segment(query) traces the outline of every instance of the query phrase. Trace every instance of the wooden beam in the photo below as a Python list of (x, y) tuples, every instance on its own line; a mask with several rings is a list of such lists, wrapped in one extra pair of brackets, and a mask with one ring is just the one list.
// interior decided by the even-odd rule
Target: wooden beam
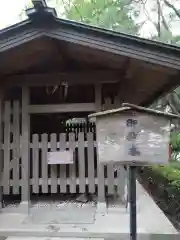
[[(40, 186), (44, 185), (44, 182), (46, 185), (46, 181), (48, 185), (51, 185), (52, 183), (52, 179), (50, 178), (46, 179), (42, 178), (39, 178), (39, 184)], [(118, 178), (114, 178), (114, 186), (118, 186), (119, 185)], [(76, 178), (74, 183), (75, 185), (79, 185), (80, 181), (80, 179), (78, 178)], [(72, 180), (73, 179), (68, 178), (66, 179), (67, 181), (67, 185), (71, 185), (70, 184)], [(88, 177), (85, 177), (85, 184), (88, 185), (89, 185), (89, 181)], [(59, 177), (57, 178), (58, 184), (59, 185), (61, 185), (61, 178)], [(22, 186), (23, 185), (23, 181), (21, 178), (19, 181), (19, 186)], [(95, 177), (94, 180), (96, 186), (98, 183), (98, 178)], [(30, 181), (30, 185), (33, 185), (34, 183), (34, 179), (31, 178)], [(108, 178), (105, 178), (105, 186), (108, 186)], [(13, 186), (13, 180), (10, 179), (10, 186)], [(3, 186), (2, 182), (0, 186)]]
[(28, 110), (28, 111), (30, 114), (43, 113), (58, 113), (75, 112), (95, 112), (95, 104), (93, 103), (74, 103), (72, 104), (58, 104), (40, 105), (29, 105)]
[(14, 75), (9, 77), (5, 77), (0, 83), (0, 85), (5, 86), (51, 86), (55, 85), (60, 84), (64, 81), (65, 81), (70, 85), (83, 84), (87, 84), (100, 82), (103, 83), (118, 82), (120, 79), (119, 71), (115, 70), (103, 70), (95, 71), (91, 71), (68, 72), (54, 73), (40, 74), (30, 74)]
[(51, 28), (46, 34), (46, 36), (71, 43), (76, 44), (80, 44), (85, 47), (91, 48), (93, 50), (99, 50), (114, 54), (131, 58), (146, 62), (147, 62), (179, 70), (180, 68), (180, 62), (177, 56), (177, 52), (178, 50), (171, 46), (165, 46), (161, 43), (153, 43), (149, 40), (142, 39), (131, 36), (126, 37), (122, 35), (115, 34), (107, 35), (102, 32), (98, 32), (94, 31), (91, 32), (92, 28), (90, 29), (85, 29), (90, 31), (85, 33), (81, 32), (81, 35), (75, 28), (77, 27), (66, 30), (65, 27), (62, 32), (62, 25), (58, 28)]
[(138, 103), (138, 104), (146, 107), (150, 105), (156, 100), (160, 98), (162, 98), (167, 94), (170, 92), (172, 92), (175, 88), (179, 86), (180, 80), (180, 73), (179, 71), (176, 75), (170, 76), (166, 84), (163, 85), (161, 89), (159, 89), (155, 92), (153, 92), (153, 93), (150, 97), (149, 96), (147, 100), (140, 103)]
[(96, 112), (101, 111), (102, 105), (102, 84), (100, 83), (96, 83), (95, 86), (95, 100), (96, 108)]

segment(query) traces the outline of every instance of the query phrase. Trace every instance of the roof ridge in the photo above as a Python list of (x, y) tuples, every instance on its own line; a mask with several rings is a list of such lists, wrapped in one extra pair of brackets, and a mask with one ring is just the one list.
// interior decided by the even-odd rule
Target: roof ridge
[(51, 17), (52, 18), (57, 17), (57, 13), (55, 9), (56, 8), (52, 8), (48, 7), (48, 6), (45, 0), (32, 0), (33, 7), (32, 8), (28, 8), (26, 11), (26, 13), (30, 20), (35, 20), (39, 19), (38, 20)]

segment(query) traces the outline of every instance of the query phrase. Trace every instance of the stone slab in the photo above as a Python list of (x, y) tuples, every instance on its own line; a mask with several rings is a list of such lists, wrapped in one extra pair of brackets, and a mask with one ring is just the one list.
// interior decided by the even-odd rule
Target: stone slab
[[(50, 237), (47, 239), (47, 237), (23, 237), (11, 236), (13, 237), (8, 237), (7, 240), (92, 240), (91, 238), (70, 238), (54, 237)], [(104, 240), (104, 238), (94, 238), (93, 240)]]
[[(119, 204), (116, 207), (116, 211), (107, 210), (106, 212), (98, 210), (102, 210), (97, 205), (97, 210), (95, 216), (95, 220), (93, 224), (75, 224), (24, 224), (23, 221), (27, 218), (27, 214), (8, 212), (6, 213), (5, 209), (0, 215), (0, 235), (2, 236), (41, 237), (46, 237), (47, 239), (51, 237), (70, 238), (99, 238), (125, 240), (129, 240), (129, 214), (127, 211), (123, 211), (123, 206)], [(164, 240), (169, 239), (173, 240), (180, 239), (180, 235), (167, 218), (140, 184), (137, 181), (137, 204), (138, 208), (137, 219), (137, 224), (138, 240), (142, 239), (143, 240)], [(90, 207), (79, 208), (79, 211), (85, 211)]]

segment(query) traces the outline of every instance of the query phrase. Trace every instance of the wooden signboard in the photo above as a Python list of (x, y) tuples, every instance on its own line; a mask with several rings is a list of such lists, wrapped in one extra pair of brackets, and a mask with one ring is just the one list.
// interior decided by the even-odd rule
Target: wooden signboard
[(48, 164), (73, 164), (73, 152), (71, 151), (55, 151), (51, 152), (48, 152), (48, 154), (47, 158)]
[(159, 164), (164, 164), (168, 163), (169, 159), (169, 121), (165, 118), (144, 113), (138, 113), (134, 116), (129, 113), (123, 113), (115, 115), (108, 115), (101, 117), (97, 118), (97, 135), (98, 149), (99, 161), (104, 164), (111, 163), (137, 164), (137, 165), (158, 163)]
[(98, 158), (99, 162), (103, 164), (107, 164), (112, 163), (118, 165), (129, 165), (129, 181), (128, 200), (130, 204), (130, 239), (135, 240), (137, 239), (137, 223), (136, 200), (136, 165), (139, 166), (145, 165), (160, 164), (164, 165), (169, 163), (169, 150), (170, 128), (170, 119), (179, 117), (177, 115), (169, 114), (151, 109), (149, 109), (131, 104), (123, 103), (121, 108), (109, 110), (89, 115), (89, 119), (96, 117), (96, 122)]

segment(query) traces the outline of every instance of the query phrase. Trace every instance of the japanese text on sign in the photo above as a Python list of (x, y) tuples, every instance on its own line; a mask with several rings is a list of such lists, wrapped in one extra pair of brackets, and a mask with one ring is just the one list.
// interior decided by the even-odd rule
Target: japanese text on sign
[(140, 156), (140, 152), (137, 148), (136, 143), (136, 141), (138, 134), (136, 131), (136, 126), (138, 122), (137, 120), (133, 119), (129, 119), (126, 121), (126, 125), (130, 131), (128, 132), (126, 137), (127, 141), (131, 143), (129, 148), (128, 151), (128, 155), (135, 156)]

